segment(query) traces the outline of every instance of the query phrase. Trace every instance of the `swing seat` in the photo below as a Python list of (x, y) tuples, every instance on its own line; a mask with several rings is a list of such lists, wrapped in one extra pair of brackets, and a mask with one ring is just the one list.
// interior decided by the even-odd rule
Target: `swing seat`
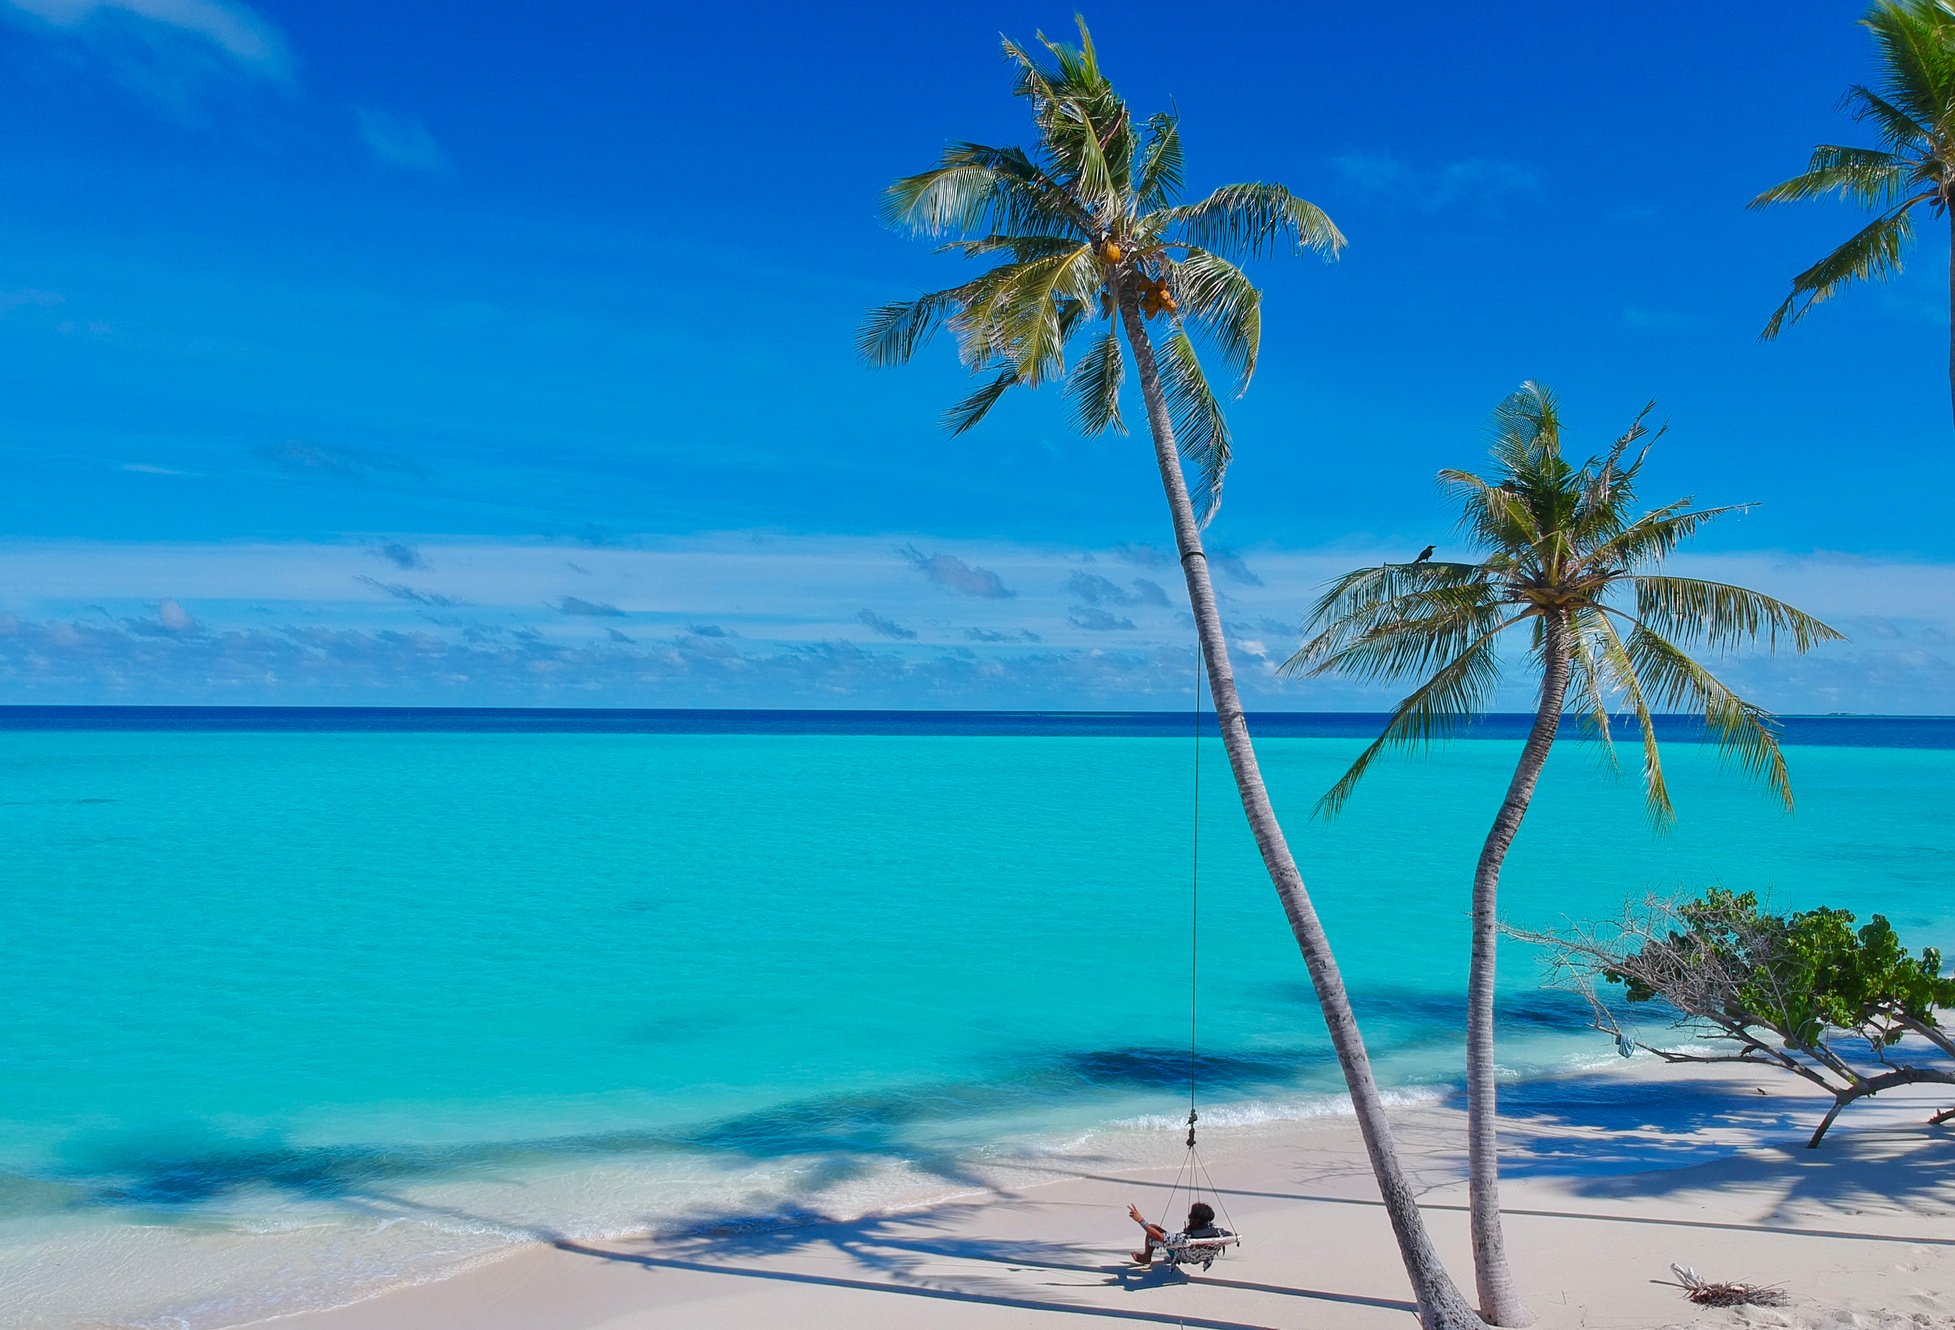
[(1241, 1238), (1231, 1233), (1221, 1233), (1214, 1236), (1192, 1237), (1182, 1234), (1173, 1235), (1158, 1248), (1165, 1254), (1167, 1265), (1177, 1267), (1197, 1264), (1205, 1271), (1230, 1247), (1239, 1244)]

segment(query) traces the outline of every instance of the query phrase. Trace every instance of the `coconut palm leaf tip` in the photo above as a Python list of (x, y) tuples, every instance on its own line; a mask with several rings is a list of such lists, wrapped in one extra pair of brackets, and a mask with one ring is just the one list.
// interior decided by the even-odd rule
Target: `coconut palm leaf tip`
[(1761, 335), (1768, 340), (1853, 281), (1885, 280), (1901, 270), (1903, 252), (1915, 233), (1911, 212), (1925, 203), (1937, 217), (1946, 214), (1955, 185), (1955, 5), (1945, 0), (1877, 0), (1862, 21), (1873, 37), (1881, 70), (1875, 86), (1852, 85), (1841, 103), (1856, 120), (1871, 126), (1881, 146), (1873, 148), (1821, 145), (1813, 149), (1805, 171), (1759, 194), (1749, 205), (1754, 208), (1833, 195), (1876, 213), (1876, 217), (1824, 258), (1792, 279), (1790, 293), (1772, 315)]
[(1395, 707), (1383, 731), (1317, 805), (1320, 815), (1335, 815), (1375, 759), (1390, 747), (1421, 747), (1456, 734), (1490, 709), (1503, 671), (1502, 644), (1520, 643), (1533, 672), (1545, 676), (1550, 652), (1566, 657), (1572, 698), (1596, 738), (1611, 750), (1611, 706), (1626, 706), (1640, 734), (1648, 811), (1659, 826), (1674, 817), (1651, 719), (1659, 711), (1699, 712), (1723, 753), (1760, 779), (1790, 807), (1792, 798), (1771, 715), (1728, 688), (1693, 652), (1725, 653), (1753, 643), (1801, 652), (1843, 635), (1810, 615), (1754, 590), (1662, 572), (1665, 557), (1703, 524), (1749, 505), (1695, 508), (1688, 498), (1637, 514), (1636, 485), (1653, 436), (1647, 428), (1648, 407), (1606, 453), (1576, 465), (1563, 458), (1558, 404), (1550, 392), (1530, 382), (1494, 413), (1491, 479), (1458, 469), (1440, 472), (1441, 485), (1460, 505), (1459, 531), (1482, 555), (1478, 562), (1421, 561), (1359, 568), (1331, 582), (1312, 607), (1300, 649), (1281, 667), (1286, 675), (1341, 675), (1368, 682), (1418, 680), (1417, 687)]
[(1040, 36), (1032, 48), (1004, 41), (1018, 96), (1027, 101), (1037, 136), (1033, 150), (954, 142), (932, 169), (897, 180), (884, 194), (882, 217), (891, 226), (943, 240), (940, 249), (991, 265), (962, 284), (873, 310), (858, 333), (858, 349), (873, 366), (904, 364), (942, 329), (952, 334), (962, 364), (985, 382), (944, 414), (953, 435), (974, 427), (1010, 389), (1063, 382), (1081, 433), (1126, 432), (1121, 404), (1127, 353), (1119, 339), (1124, 306), (1169, 323), (1155, 350), (1179, 453), (1199, 474), (1195, 510), (1205, 522), (1216, 508), (1232, 445), (1219, 394), (1211, 385), (1201, 352), (1221, 357), (1239, 397), (1256, 369), (1261, 333), (1261, 295), (1239, 264), (1281, 250), (1336, 256), (1345, 239), (1323, 212), (1278, 184), (1228, 185), (1193, 203), (1180, 202), (1185, 164), (1175, 111), (1136, 119), (1100, 68), (1090, 33), (1081, 19), (1077, 47)]

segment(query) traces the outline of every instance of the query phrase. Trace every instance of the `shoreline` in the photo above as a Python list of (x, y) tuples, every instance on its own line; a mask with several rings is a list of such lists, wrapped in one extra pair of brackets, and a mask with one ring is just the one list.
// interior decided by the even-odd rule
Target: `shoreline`
[[(681, 1313), (700, 1327), (787, 1321), (798, 1325), (1003, 1327), (1047, 1323), (1060, 1314), (1221, 1328), (1316, 1322), (1359, 1327), (1413, 1325), (1409, 1290), (1351, 1117), (1338, 1115), (1215, 1133), (1203, 1156), (1245, 1245), (1204, 1275), (1134, 1270), (1123, 1258), (1135, 1232), (1122, 1211), (1130, 1199), (1152, 1215), (1165, 1201), (1176, 1170), (1071, 1155), (1009, 1169), (1043, 1177), (978, 1187), (962, 1196), (847, 1219), (809, 1211), (774, 1224), (701, 1226), (684, 1235), (528, 1243), (441, 1280), (392, 1289), (344, 1306), (248, 1322), (288, 1330), (487, 1330), (548, 1325), (566, 1330), (647, 1330)], [(1746, 1324), (1955, 1327), (1955, 1257), (1955, 1141), (1924, 1119), (1946, 1096), (1896, 1093), (1848, 1111), (1820, 1151), (1805, 1151), (1801, 1127), (1818, 1101), (1785, 1078), (1746, 1068), (1665, 1066), (1653, 1060), (1503, 1087), (1503, 1198), (1516, 1274), (1543, 1327), (1683, 1325), (1705, 1315), (1662, 1281), (1675, 1261), (1710, 1277), (1785, 1284), (1790, 1306), (1736, 1313)], [(1394, 1108), (1393, 1130), (1441, 1252), (1464, 1289), (1472, 1288), (1464, 1215), (1463, 1114), (1451, 1099)]]

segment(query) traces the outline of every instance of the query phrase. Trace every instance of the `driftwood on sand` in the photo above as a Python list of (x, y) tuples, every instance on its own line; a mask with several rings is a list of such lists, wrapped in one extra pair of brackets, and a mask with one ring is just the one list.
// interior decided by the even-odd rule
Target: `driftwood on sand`
[(1788, 1297), (1780, 1286), (1710, 1281), (1701, 1278), (1689, 1267), (1672, 1263), (1670, 1268), (1677, 1277), (1675, 1282), (1658, 1280), (1654, 1282), (1684, 1289), (1686, 1298), (1694, 1304), (1705, 1306), (1726, 1307), (1747, 1305), (1773, 1307), (1786, 1305)]

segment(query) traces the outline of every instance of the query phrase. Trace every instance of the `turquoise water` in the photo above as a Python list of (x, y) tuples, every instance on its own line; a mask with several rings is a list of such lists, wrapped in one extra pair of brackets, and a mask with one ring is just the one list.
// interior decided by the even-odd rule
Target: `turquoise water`
[[(0, 1302), (34, 1325), (103, 1317), (144, 1324), (220, 1325), (444, 1272), (537, 1231), (582, 1234), (887, 1204), (966, 1188), (977, 1165), (1162, 1135), (1186, 1100), (1192, 743), (1188, 738), (1031, 735), (0, 731)], [(1955, 947), (1949, 828), (1955, 826), (1955, 751), (1804, 746), (1788, 749), (1800, 807), (1790, 816), (1697, 745), (1676, 742), (1666, 754), (1681, 823), (1652, 835), (1632, 776), (1613, 779), (1584, 746), (1557, 751), (1504, 878), (1503, 915), (1524, 926), (1608, 914), (1626, 897), (1719, 885), (1888, 913), (1909, 941)], [(1345, 737), (1262, 740), (1263, 766), (1388, 1083), (1412, 1090), (1456, 1075), (1470, 867), (1516, 752), (1511, 740), (1475, 740), (1379, 767), (1336, 824), (1309, 822), (1309, 807), (1361, 743)], [(1202, 1091), (1220, 1125), (1325, 1112), (1340, 1084), (1294, 947), (1244, 827), (1217, 743), (1202, 754)], [(1508, 947), (1505, 1060), (1521, 1075), (1608, 1053), (1568, 1002), (1536, 993), (1534, 964)]]

